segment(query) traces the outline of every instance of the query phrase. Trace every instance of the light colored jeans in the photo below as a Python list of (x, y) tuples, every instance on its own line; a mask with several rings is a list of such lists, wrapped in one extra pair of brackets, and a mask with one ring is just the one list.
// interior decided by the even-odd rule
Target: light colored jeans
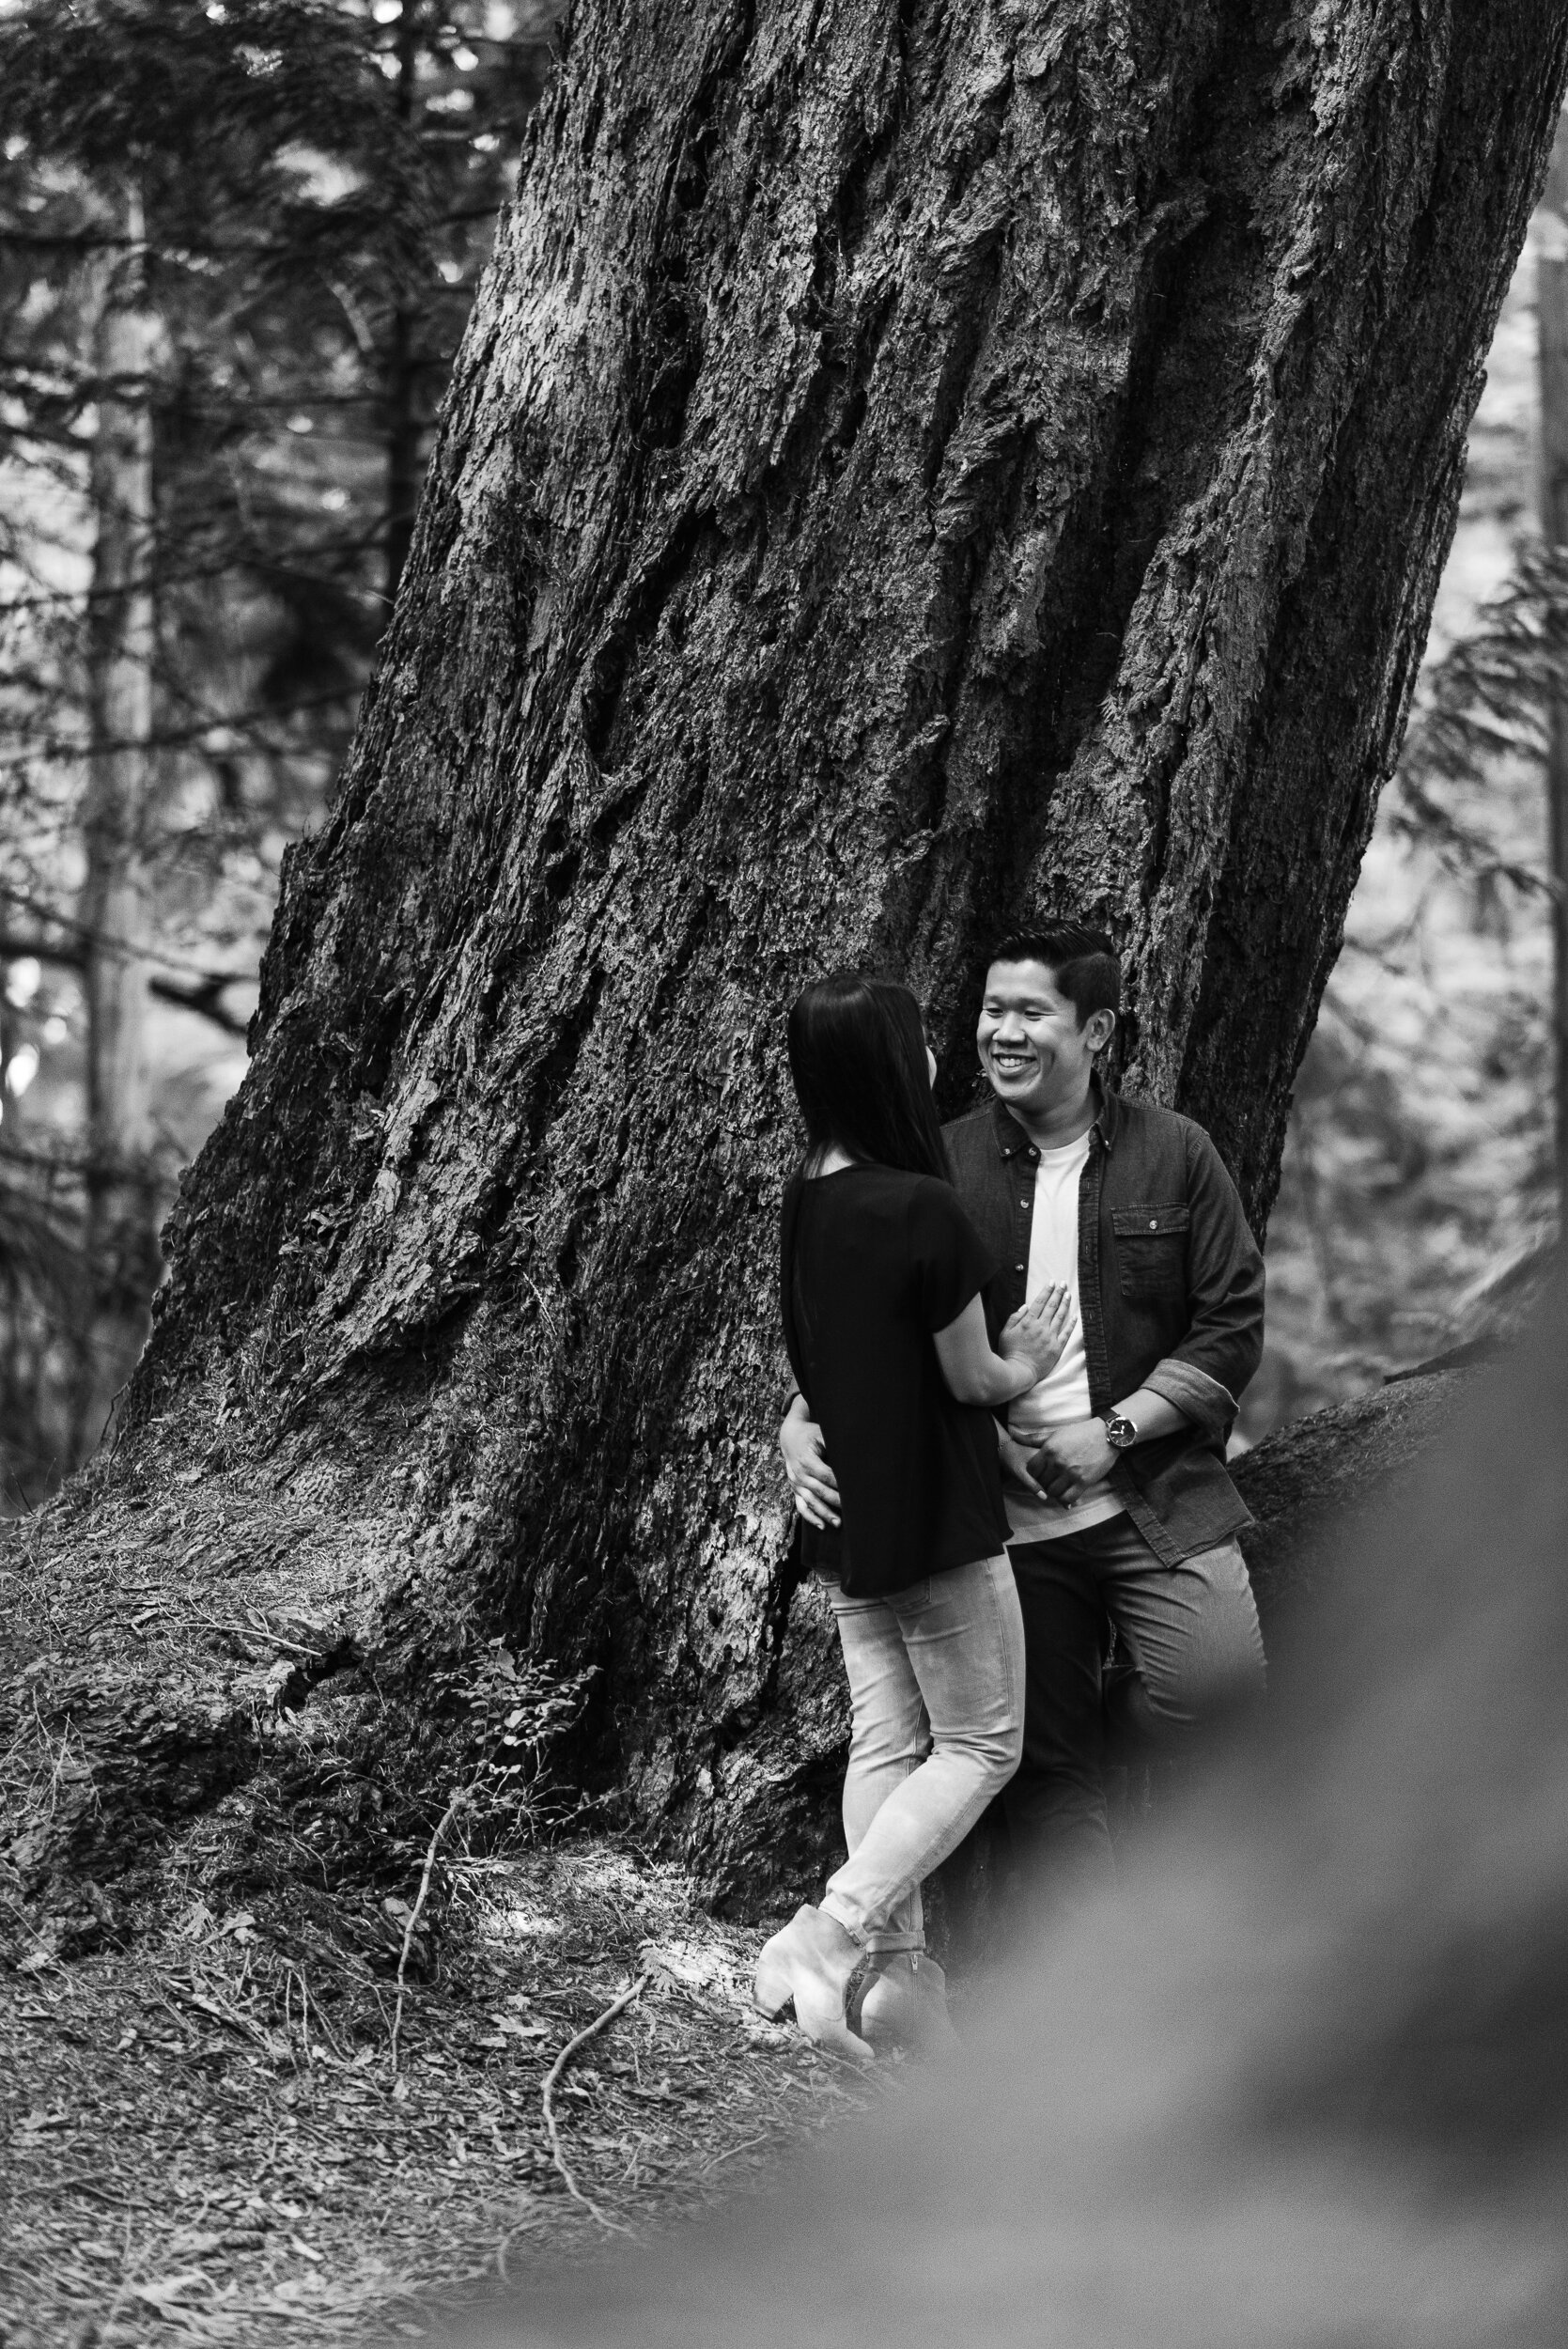
[(852, 1700), (852, 1738), (842, 1805), (848, 1860), (831, 1877), (822, 1905), (865, 1949), (882, 1952), (924, 1948), (920, 1882), (954, 1850), (1017, 1769), (1022, 1750), (1025, 1680), (1023, 1624), (1013, 1570), (1004, 1555), (939, 1573), (904, 1590), (877, 1598), (848, 1598), (835, 1582), (823, 1579), (836, 1619)]

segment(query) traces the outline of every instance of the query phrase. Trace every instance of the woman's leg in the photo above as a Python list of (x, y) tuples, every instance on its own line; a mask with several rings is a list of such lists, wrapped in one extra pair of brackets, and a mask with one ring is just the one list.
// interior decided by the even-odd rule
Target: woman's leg
[[(852, 1704), (851, 1748), (843, 1791), (843, 1816), (847, 1854), (854, 1856), (886, 1800), (920, 1767), (932, 1745), (925, 1707), (897, 1617), (885, 1600), (850, 1598), (832, 1581), (825, 1582), (837, 1625)], [(890, 1913), (886, 1925), (866, 1932), (863, 1945), (875, 1953), (924, 1949), (921, 1896), (918, 1882)]]
[[(837, 1622), (852, 1699), (852, 1740), (843, 1802), (846, 1841), (851, 1854), (860, 1846), (890, 1794), (917, 1770), (929, 1742), (924, 1704), (898, 1618), (883, 1601), (849, 1599), (829, 1579), (827, 1586)], [(853, 2060), (866, 2060), (873, 2050), (849, 2026), (846, 2010), (848, 1991), (865, 1951), (893, 1964), (917, 1965), (924, 1939), (917, 1878), (872, 1931), (854, 1937), (830, 1913), (806, 1907), (768, 1941), (759, 1956), (753, 1995), (770, 2015), (793, 2000), (800, 2024), (813, 2039)]]
[(924, 1703), (932, 1740), (929, 1755), (886, 1796), (851, 1857), (831, 1880), (821, 1907), (864, 1947), (887, 1930), (893, 1911), (957, 1843), (1017, 1766), (1022, 1740), (1024, 1664), (1022, 1618), (1011, 1567), (1004, 1555), (948, 1571), (877, 1602), (895, 1620), (905, 1655)]

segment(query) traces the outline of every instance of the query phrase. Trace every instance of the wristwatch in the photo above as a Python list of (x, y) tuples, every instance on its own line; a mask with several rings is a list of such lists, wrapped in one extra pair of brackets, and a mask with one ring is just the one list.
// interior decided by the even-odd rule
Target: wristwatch
[(1102, 1420), (1108, 1441), (1114, 1451), (1122, 1452), (1132, 1447), (1138, 1440), (1138, 1429), (1135, 1423), (1126, 1415), (1113, 1409), (1103, 1414)]

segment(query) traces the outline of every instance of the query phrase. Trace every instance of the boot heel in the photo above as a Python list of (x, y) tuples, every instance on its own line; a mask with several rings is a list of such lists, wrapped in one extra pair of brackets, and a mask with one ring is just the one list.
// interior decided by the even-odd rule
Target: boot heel
[(817, 1980), (797, 1982), (795, 1997), (797, 2021), (813, 2042), (862, 2065), (875, 2061), (875, 2049), (852, 2030), (846, 2017), (845, 1999), (842, 1990), (836, 1992)]
[(793, 1978), (788, 1968), (765, 1948), (759, 1959), (753, 1979), (753, 2001), (769, 2020), (778, 2021), (792, 2001), (795, 1994)]
[(761, 2011), (775, 2019), (793, 1999), (799, 2027), (814, 2041), (858, 2063), (874, 2061), (873, 2049), (853, 2031), (846, 2018), (847, 1994), (860, 1976), (864, 1962), (843, 1929), (808, 1905), (760, 1951), (753, 1977), (753, 1997)]
[(859, 2027), (876, 2051), (898, 2049), (912, 2055), (931, 2057), (951, 2053), (961, 2045), (947, 2012), (945, 1976), (941, 1967), (923, 1952), (895, 1954), (872, 1977), (862, 2000)]

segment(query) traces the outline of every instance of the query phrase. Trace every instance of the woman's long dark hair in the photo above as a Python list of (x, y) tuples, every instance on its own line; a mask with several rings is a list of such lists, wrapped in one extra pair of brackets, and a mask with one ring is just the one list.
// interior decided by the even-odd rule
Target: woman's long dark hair
[(902, 986), (852, 972), (833, 973), (804, 989), (790, 1009), (787, 1026), (788, 1054), (796, 1093), (807, 1129), (807, 1162), (834, 1143), (853, 1159), (951, 1180), (951, 1172), (928, 1079), (924, 1021), (916, 999)]

